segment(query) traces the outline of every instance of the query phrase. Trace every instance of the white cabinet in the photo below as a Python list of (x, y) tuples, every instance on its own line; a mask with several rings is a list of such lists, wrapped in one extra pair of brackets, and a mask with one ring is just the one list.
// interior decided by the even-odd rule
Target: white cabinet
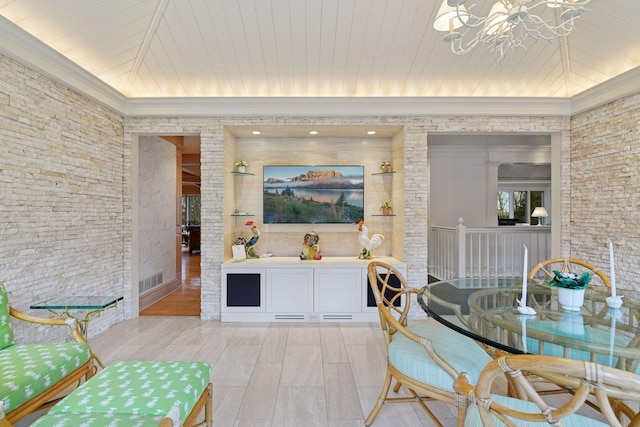
[[(274, 257), (247, 260), (242, 262), (229, 261), (222, 264), (221, 320), (240, 322), (247, 321), (260, 322), (283, 321), (345, 321), (374, 322), (379, 320), (377, 312), (367, 280), (367, 267), (370, 261), (349, 257), (326, 257), (318, 261), (304, 261), (291, 257)], [(375, 259), (395, 266), (404, 275), (407, 268), (396, 259), (389, 257), (378, 257)]]

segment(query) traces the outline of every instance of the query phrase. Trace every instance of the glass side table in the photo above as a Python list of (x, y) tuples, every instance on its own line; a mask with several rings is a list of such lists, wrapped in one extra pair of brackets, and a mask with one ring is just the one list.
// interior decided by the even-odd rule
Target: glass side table
[[(30, 309), (45, 309), (52, 313), (57, 317), (65, 317), (73, 319), (77, 321), (79, 330), (86, 342), (88, 338), (88, 331), (89, 325), (94, 316), (99, 315), (107, 309), (116, 308), (119, 301), (123, 300), (123, 296), (57, 296), (41, 302), (32, 304)], [(94, 358), (99, 365), (104, 368), (102, 361), (94, 353)]]

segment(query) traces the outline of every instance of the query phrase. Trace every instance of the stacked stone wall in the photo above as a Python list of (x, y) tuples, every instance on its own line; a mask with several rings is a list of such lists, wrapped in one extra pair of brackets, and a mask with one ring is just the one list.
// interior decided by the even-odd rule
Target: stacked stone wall
[[(0, 223), (0, 282), (5, 282), (12, 306), (28, 312), (31, 303), (61, 295), (123, 295), (123, 121), (121, 116), (106, 109), (61, 85), (5, 57), (0, 56)], [(23, 322), (15, 322), (16, 342), (34, 342), (50, 340), (52, 335), (69, 335), (64, 329), (26, 327)], [(94, 333), (122, 319), (124, 310), (118, 309), (107, 313), (95, 326)], [(31, 314), (49, 317), (47, 311), (35, 311)]]
[(640, 280), (640, 171), (640, 94), (635, 94), (573, 117), (571, 121), (570, 176), (570, 193), (566, 201), (570, 206), (569, 219), (569, 231), (571, 238), (571, 256), (588, 260), (609, 273), (609, 238), (614, 245), (617, 287), (636, 289)]

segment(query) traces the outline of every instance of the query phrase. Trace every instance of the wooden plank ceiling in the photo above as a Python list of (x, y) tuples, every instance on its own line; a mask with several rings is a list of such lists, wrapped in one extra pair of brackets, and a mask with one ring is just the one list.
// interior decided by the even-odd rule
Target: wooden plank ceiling
[[(432, 25), (440, 0), (10, 0), (0, 0), (0, 14), (80, 65), (127, 97), (136, 97), (359, 96), (442, 96), (569, 97), (640, 65), (640, 0), (592, 0), (589, 9), (577, 23), (577, 31), (568, 38), (565, 50), (558, 41), (552, 43), (538, 42), (516, 53), (502, 65), (496, 65), (490, 52), (477, 51), (465, 56), (454, 56)], [(492, 4), (490, 0), (471, 0), (477, 11), (486, 13)]]

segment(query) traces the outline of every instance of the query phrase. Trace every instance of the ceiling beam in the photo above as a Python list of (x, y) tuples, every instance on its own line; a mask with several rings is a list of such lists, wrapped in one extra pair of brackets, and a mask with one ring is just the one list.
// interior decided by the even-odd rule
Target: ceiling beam
[(144, 38), (136, 55), (135, 60), (130, 73), (129, 74), (127, 82), (125, 86), (125, 92), (129, 92), (135, 78), (138, 74), (139, 69), (151, 43), (167, 7), (169, 0), (160, 0), (145, 34)]

